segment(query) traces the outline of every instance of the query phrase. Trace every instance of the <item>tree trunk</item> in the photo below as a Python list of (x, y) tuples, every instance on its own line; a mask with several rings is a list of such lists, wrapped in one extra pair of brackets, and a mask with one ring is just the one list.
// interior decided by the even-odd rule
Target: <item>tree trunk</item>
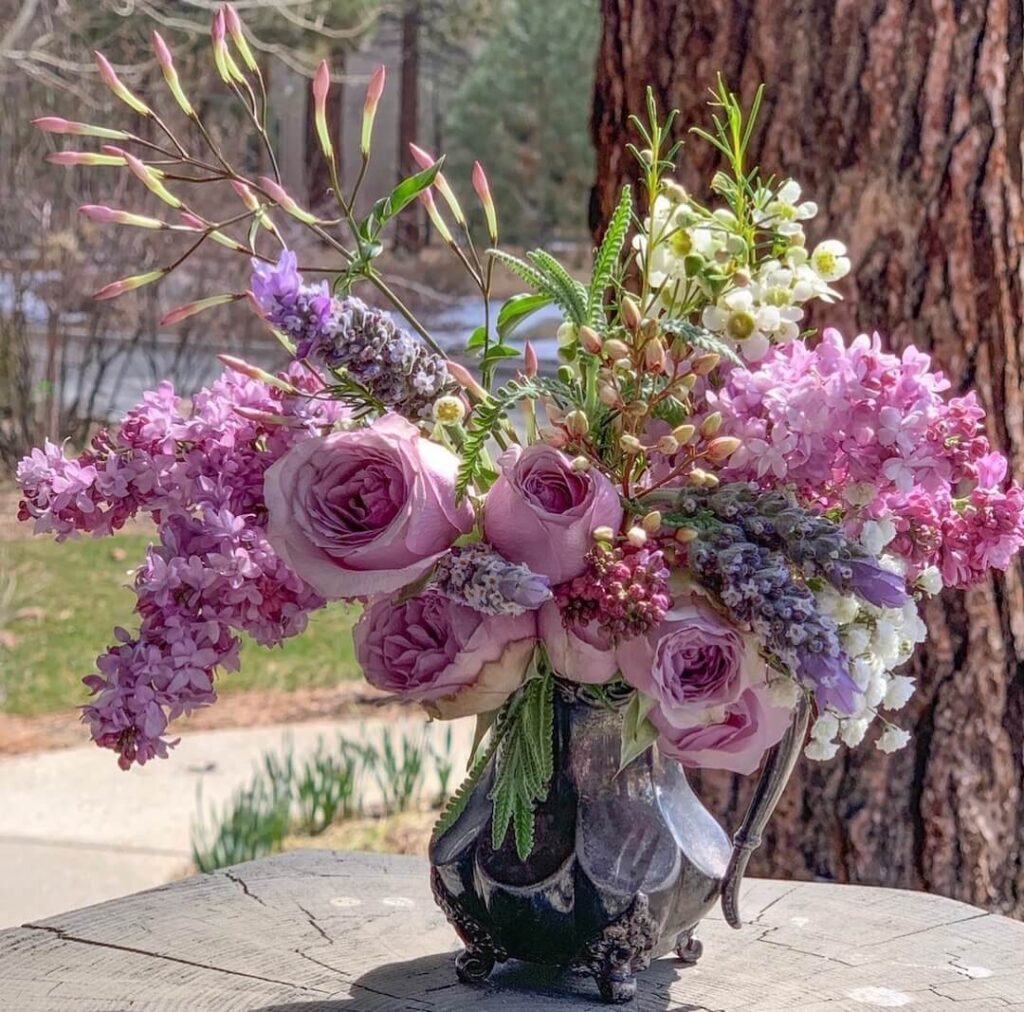
[[(334, 204), (334, 198), (331, 194), (332, 181), (329, 167), (322, 151), (315, 124), (315, 110), (311, 87), (306, 88), (306, 121), (305, 154), (307, 194), (307, 205), (313, 210), (322, 210)], [(326, 120), (334, 146), (338, 167), (339, 179), (343, 178), (341, 162), (343, 155), (343, 107), (344, 89), (343, 84), (333, 83), (328, 92), (325, 110)], [(345, 67), (345, 50), (337, 50), (329, 53), (327, 57), (329, 65), (335, 73), (343, 74)]]
[[(406, 0), (401, 23), (401, 50), (398, 151), (399, 179), (419, 170), (409, 151), (409, 145), (417, 140), (419, 125), (419, 91), (421, 8), (420, 0)], [(395, 247), (414, 253), (423, 247), (425, 233), (423, 213), (418, 202), (396, 219)]]
[[(705, 100), (717, 72), (748, 101), (761, 80), (768, 85), (754, 156), (766, 174), (795, 177), (821, 209), (809, 239), (840, 238), (850, 247), (855, 273), (840, 283), (846, 302), (816, 308), (812, 324), (834, 323), (848, 334), (879, 329), (896, 350), (911, 344), (931, 351), (958, 391), (975, 386), (989, 417), (989, 433), (995, 446), (1007, 450), (1015, 477), (1024, 478), (1024, 407), (1021, 332), (1024, 231), (1022, 200), (1022, 12), (1019, 0), (690, 0), (603, 0), (604, 23), (593, 115), (599, 179), (591, 200), (596, 234), (634, 168), (622, 147), (629, 134), (627, 115), (642, 113), (644, 89), (650, 83), (662, 108), (679, 107), (683, 125), (708, 122)], [(927, 889), (998, 910), (1024, 915), (1024, 595), (1019, 562), (1008, 574), (964, 593), (947, 592), (925, 610), (932, 637), (915, 662), (920, 688), (901, 722), (915, 733), (910, 747), (889, 757), (864, 746), (823, 765), (803, 760), (754, 866), (755, 873)], [(701, 787), (719, 813), (737, 824), (751, 784), (705, 775)], [(712, 150), (694, 138), (681, 154), (680, 182), (705, 196), (715, 161)]]

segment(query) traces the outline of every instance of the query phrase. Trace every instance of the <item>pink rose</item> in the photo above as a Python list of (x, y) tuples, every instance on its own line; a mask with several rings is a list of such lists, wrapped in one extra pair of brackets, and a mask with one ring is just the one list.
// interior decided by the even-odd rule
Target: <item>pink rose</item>
[(272, 545), (298, 575), (327, 599), (352, 598), (395, 591), (423, 575), (459, 536), (473, 528), (473, 512), (468, 503), (456, 507), (454, 489), (459, 461), (449, 450), (422, 437), (417, 428), (397, 415), (387, 415), (369, 426), (298, 443), (266, 472), (264, 489), (269, 515), (268, 535)]
[(527, 612), (517, 616), (484, 614), (454, 602), (432, 589), (399, 603), (394, 597), (378, 598), (364, 612), (354, 630), (356, 657), (368, 681), (380, 689), (424, 703), (431, 715), (445, 719), (497, 709), (521, 684), (536, 642), (536, 612)]
[(736, 627), (726, 622), (707, 606), (686, 603), (669, 611), (664, 620), (645, 634), (625, 641), (619, 646), (616, 655), (624, 679), (657, 703), (667, 721), (677, 727), (690, 727), (710, 708), (733, 703), (752, 682), (751, 672), (758, 672), (763, 680), (764, 662), (758, 657), (754, 641), (745, 639)]
[(598, 627), (595, 621), (585, 626), (573, 625), (567, 628), (563, 625), (561, 612), (554, 601), (549, 601), (540, 610), (538, 617), (538, 629), (553, 669), (563, 678), (577, 682), (591, 684), (602, 684), (608, 681), (616, 674), (618, 667), (609, 639)]
[(769, 704), (765, 685), (748, 689), (734, 702), (720, 709), (708, 711), (705, 715), (706, 722), (682, 729), (674, 727), (666, 721), (660, 709), (653, 710), (648, 717), (659, 731), (658, 746), (662, 753), (688, 767), (722, 769), (745, 775), (752, 773), (758, 768), (766, 751), (782, 738), (792, 719), (792, 709), (774, 707)]
[(659, 749), (685, 765), (726, 769), (747, 774), (757, 768), (765, 751), (782, 737), (791, 717), (790, 711), (767, 705), (766, 666), (758, 654), (755, 638), (744, 635), (703, 604), (685, 603), (670, 611), (663, 622), (645, 634), (620, 644), (615, 655), (624, 679), (654, 702), (649, 718), (659, 731)]
[(500, 553), (510, 560), (525, 563), (534, 572), (548, 577), (553, 584), (562, 583), (582, 573), (585, 568), (584, 556), (592, 546), (592, 531), (604, 525), (617, 530), (622, 518), (622, 509), (617, 491), (608, 478), (594, 469), (584, 472), (574, 472), (568, 457), (546, 444), (536, 444), (523, 450), (515, 446), (501, 456), (500, 463), (502, 472), (487, 496), (484, 509), (485, 537)]

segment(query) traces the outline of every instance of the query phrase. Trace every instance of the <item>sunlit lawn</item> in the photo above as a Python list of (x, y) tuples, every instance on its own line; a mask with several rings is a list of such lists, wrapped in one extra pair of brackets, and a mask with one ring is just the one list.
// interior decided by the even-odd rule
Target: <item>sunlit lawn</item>
[[(86, 692), (79, 679), (92, 671), (94, 659), (112, 640), (113, 626), (135, 627), (129, 570), (142, 559), (148, 540), (144, 535), (124, 534), (108, 540), (84, 539), (59, 545), (44, 538), (24, 539), (0, 543), (0, 572), (14, 572), (14, 598), (0, 647), (0, 687), (7, 697), (0, 705), (8, 713), (30, 715), (65, 709), (84, 703)], [(307, 633), (271, 650), (248, 642), (243, 646), (241, 671), (221, 676), (220, 691), (325, 687), (357, 675), (350, 635), (354, 612), (342, 606), (333, 606), (313, 616)]]

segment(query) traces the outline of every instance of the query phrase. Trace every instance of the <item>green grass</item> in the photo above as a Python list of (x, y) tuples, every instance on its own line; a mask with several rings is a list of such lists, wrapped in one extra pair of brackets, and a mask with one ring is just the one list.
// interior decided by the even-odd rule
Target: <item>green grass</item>
[[(86, 539), (58, 544), (41, 537), (0, 543), (0, 571), (13, 575), (14, 589), (0, 648), (0, 688), (5, 696), (0, 707), (11, 714), (34, 715), (76, 707), (86, 701), (87, 692), (79, 680), (93, 670), (94, 658), (113, 642), (112, 629), (119, 624), (132, 631), (137, 625), (128, 571), (142, 560), (149, 538), (135, 533), (100, 540)], [(218, 683), (219, 692), (324, 687), (359, 676), (350, 639), (355, 610), (335, 604), (312, 616), (307, 632), (277, 648), (263, 648), (250, 641), (243, 645), (241, 671), (221, 674)]]

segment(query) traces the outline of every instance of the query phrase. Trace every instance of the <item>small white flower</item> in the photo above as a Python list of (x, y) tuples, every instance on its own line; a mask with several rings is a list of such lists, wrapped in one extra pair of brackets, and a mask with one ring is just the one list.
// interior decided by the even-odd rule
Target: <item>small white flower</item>
[(861, 743), (867, 731), (869, 724), (869, 720), (864, 717), (856, 717), (844, 720), (842, 724), (841, 735), (842, 742), (849, 747), (855, 747)]
[(839, 720), (834, 714), (826, 712), (819, 716), (812, 726), (811, 734), (814, 739), (819, 741), (830, 742), (835, 738), (839, 731)]
[(873, 709), (880, 705), (886, 694), (888, 686), (888, 680), (885, 675), (879, 672), (873, 672), (864, 691), (865, 702), (866, 706)]
[(903, 675), (895, 675), (889, 682), (884, 699), (883, 705), (886, 710), (900, 710), (905, 706), (915, 691), (915, 678)]
[(838, 751), (839, 747), (838, 743), (813, 739), (805, 746), (804, 753), (807, 758), (817, 761), (827, 761), (835, 757)]
[(893, 540), (896, 535), (895, 525), (888, 518), (879, 521), (869, 520), (864, 523), (859, 540), (863, 546), (871, 555), (876, 556), (880, 555), (885, 547)]
[(843, 636), (844, 645), (849, 655), (857, 657), (867, 652), (871, 643), (871, 632), (862, 626), (854, 626), (844, 631)]
[(910, 738), (909, 732), (894, 726), (890, 726), (881, 736), (876, 743), (876, 747), (883, 752), (890, 753), (901, 749), (906, 746)]
[(844, 497), (852, 506), (865, 506), (871, 503), (877, 494), (877, 487), (870, 483), (859, 483), (855, 482), (849, 484), (844, 491)]
[(768, 683), (768, 698), (771, 705), (776, 708), (791, 709), (795, 706), (800, 694), (800, 688), (793, 679), (785, 677), (777, 677)]
[(872, 643), (872, 649), (887, 667), (895, 666), (900, 650), (900, 636), (895, 624), (887, 619), (881, 619), (876, 622)]
[(794, 179), (785, 181), (765, 209), (764, 220), (771, 223), (777, 232), (782, 235), (793, 235), (802, 233), (802, 229), (798, 222), (812, 218), (817, 214), (818, 206), (812, 201), (800, 202), (801, 187)]
[(875, 673), (871, 659), (867, 657), (857, 657), (851, 662), (850, 669), (851, 676), (860, 691), (865, 691)]
[(922, 571), (917, 578), (916, 583), (921, 589), (925, 593), (931, 596), (937, 595), (943, 589), (943, 583), (940, 571), (936, 566), (930, 566)]
[(846, 248), (843, 243), (836, 240), (827, 240), (818, 244), (811, 255), (810, 260), (811, 265), (815, 272), (827, 283), (833, 282), (845, 276), (851, 269), (851, 261), (846, 255)]

